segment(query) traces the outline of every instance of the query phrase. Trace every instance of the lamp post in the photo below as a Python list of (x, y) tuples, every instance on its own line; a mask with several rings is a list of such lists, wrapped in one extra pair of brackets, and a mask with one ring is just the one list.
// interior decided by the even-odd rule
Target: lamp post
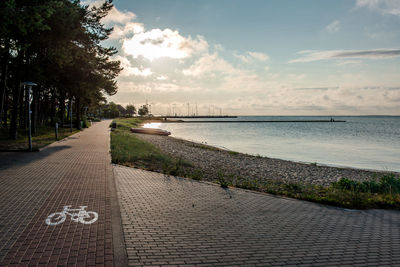
[(32, 140), (31, 123), (31, 112), (32, 114), (31, 107), (31, 100), (32, 102), (31, 95), (31, 91), (33, 86), (37, 86), (38, 85), (32, 82), (23, 82), (23, 84), (25, 87), (26, 88), (27, 86), (27, 90), (28, 108), (28, 120), (29, 138), (28, 136), (29, 142), (29, 150), (31, 153), (32, 149)]

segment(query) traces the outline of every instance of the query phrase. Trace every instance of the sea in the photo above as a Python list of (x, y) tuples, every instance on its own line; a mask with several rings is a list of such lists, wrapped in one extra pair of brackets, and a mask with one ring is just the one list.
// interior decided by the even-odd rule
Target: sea
[[(307, 163), (316, 163), (320, 165), (400, 172), (400, 116), (337, 116), (333, 117), (319, 116), (239, 116), (235, 118), (205, 119), (183, 119), (187, 120), (210, 120), (249, 121), (248, 123), (231, 122), (223, 123), (166, 123), (147, 125), (147, 127), (155, 127), (171, 131), (171, 136), (196, 142), (244, 153)], [(262, 123), (250, 121), (295, 121), (330, 120), (332, 117), (335, 121), (342, 120), (346, 122), (284, 122), (274, 123), (268, 122)]]

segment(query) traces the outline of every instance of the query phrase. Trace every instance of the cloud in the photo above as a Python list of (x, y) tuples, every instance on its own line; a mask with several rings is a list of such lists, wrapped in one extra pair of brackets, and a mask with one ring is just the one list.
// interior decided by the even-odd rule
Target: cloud
[(296, 81), (300, 80), (302, 80), (307, 76), (304, 74), (290, 74), (289, 73), (288, 78), (292, 80), (298, 80)]
[(233, 53), (236, 58), (238, 58), (245, 63), (249, 63), (255, 61), (253, 60), (264, 62), (268, 60), (269, 60), (269, 56), (266, 54), (258, 52), (253, 52), (249, 51), (242, 55), (242, 54)]
[(155, 79), (162, 81), (162, 80), (166, 80), (169, 78), (167, 76), (163, 75), (160, 76)]
[(221, 74), (225, 74), (235, 72), (235, 68), (229, 63), (225, 60), (219, 57), (217, 52), (213, 54), (206, 54), (201, 57), (191, 66), (187, 69), (183, 70), (183, 74), (189, 76), (199, 76), (207, 74), (213, 74), (217, 72)]
[(374, 49), (372, 50), (339, 50), (317, 51), (311, 51), (309, 50), (305, 51), (301, 51), (298, 53), (303, 55), (302, 57), (289, 61), (289, 63), (304, 62), (309, 62), (330, 59), (356, 58), (369, 59), (381, 59), (392, 58), (400, 56), (400, 49)]
[(357, 0), (356, 5), (356, 7), (365, 7), (371, 10), (381, 12), (379, 13), (400, 16), (400, 0)]
[[(136, 19), (136, 15), (132, 12), (126, 10), (124, 11), (120, 11), (114, 6), (109, 12), (107, 16), (102, 19), (102, 22), (109, 25), (109, 24), (113, 24), (117, 23), (120, 24), (124, 24), (133, 20)], [(82, 5), (89, 5), (89, 7), (99, 7), (106, 1), (104, 0), (86, 0), (81, 2)]]
[(266, 54), (257, 52), (248, 52), (249, 55), (253, 58), (260, 61), (267, 61), (269, 58), (270, 57)]
[(336, 65), (340, 66), (355, 65), (359, 65), (363, 62), (359, 60), (345, 60), (340, 62)]
[(142, 56), (150, 60), (164, 57), (176, 59), (181, 59), (189, 57), (193, 54), (208, 50), (208, 44), (201, 35), (192, 40), (191, 36), (185, 37), (179, 34), (179, 32), (167, 28), (163, 30), (159, 29), (153, 29), (149, 31), (145, 31), (135, 34), (132, 38), (123, 40), (122, 50), (128, 55), (131, 55), (135, 58)]
[(326, 26), (326, 30), (331, 33), (334, 33), (339, 31), (340, 29), (340, 21), (336, 20), (334, 21), (328, 25)]
[(126, 11), (119, 11), (117, 8), (113, 7), (105, 18), (102, 19), (102, 22), (106, 24), (116, 23), (120, 24), (124, 24), (133, 20), (136, 18), (136, 14), (132, 13), (134, 12)]
[(111, 39), (118, 39), (123, 38), (130, 34), (137, 34), (143, 32), (144, 32), (144, 26), (142, 23), (134, 22), (128, 22), (123, 26), (115, 25), (113, 31), (109, 37)]
[(140, 76), (145, 77), (150, 76), (153, 74), (150, 68), (143, 68), (139, 69), (138, 67), (133, 67), (130, 61), (125, 57), (120, 56), (116, 56), (115, 59), (120, 61), (123, 68), (123, 69), (120, 74), (121, 77), (134, 76)]

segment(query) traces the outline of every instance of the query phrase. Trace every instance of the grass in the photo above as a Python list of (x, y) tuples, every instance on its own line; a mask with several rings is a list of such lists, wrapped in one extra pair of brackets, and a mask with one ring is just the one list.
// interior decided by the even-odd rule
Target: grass
[[(222, 171), (217, 171), (215, 180), (221, 187), (226, 188), (230, 186), (252, 190), (330, 205), (354, 209), (385, 208), (400, 209), (400, 178), (392, 174), (384, 175), (380, 178), (376, 177), (372, 181), (360, 182), (344, 178), (328, 186), (324, 186), (298, 183), (288, 183), (274, 180), (264, 181), (255, 178), (241, 177), (234, 174), (226, 173)], [(128, 119), (116, 119), (117, 127), (111, 134), (111, 151), (113, 163), (136, 167), (160, 172), (172, 175), (181, 176), (198, 180), (204, 179), (204, 171), (196, 167), (190, 163), (180, 158), (174, 158), (161, 152), (160, 150), (150, 143), (140, 140), (130, 133), (130, 127), (137, 127), (144, 122), (136, 118), (130, 118)], [(219, 149), (200, 144), (192, 145), (202, 149), (213, 150)], [(229, 154), (236, 155), (237, 152), (230, 152)], [(310, 166), (318, 166), (316, 162)]]
[[(111, 133), (111, 150), (112, 162), (118, 164), (145, 169), (146, 170), (161, 172), (172, 175), (189, 176), (190, 171), (186, 170), (193, 165), (192, 164), (180, 158), (176, 159), (161, 152), (160, 150), (150, 143), (137, 138), (130, 131), (130, 127), (137, 127), (143, 123), (143, 120), (136, 118), (121, 118), (114, 120), (117, 124), (117, 128)], [(194, 176), (198, 180), (202, 178), (200, 173), (196, 172)]]
[[(8, 129), (2, 128), (0, 131), (0, 150), (28, 150), (28, 131), (26, 130), (22, 131), (18, 129), (18, 136), (17, 140), (12, 140), (8, 139)], [(33, 151), (38, 151), (40, 148), (45, 146), (56, 141), (55, 135), (55, 131), (54, 127), (45, 126), (47, 127), (42, 127), (38, 129), (36, 133), (32, 135), (32, 143)], [(72, 134), (69, 128), (59, 128), (58, 140), (62, 139), (80, 131), (74, 128)]]
[(393, 209), (400, 209), (400, 178), (392, 174), (383, 175), (380, 179), (376, 180), (360, 182), (344, 178), (328, 186), (324, 186), (298, 183), (287, 183), (280, 181), (261, 181), (257, 179), (246, 178), (224, 173), (219, 171), (217, 175), (217, 182), (224, 188), (231, 186), (246, 189), (253, 190), (304, 200), (325, 204), (354, 209), (386, 208)]

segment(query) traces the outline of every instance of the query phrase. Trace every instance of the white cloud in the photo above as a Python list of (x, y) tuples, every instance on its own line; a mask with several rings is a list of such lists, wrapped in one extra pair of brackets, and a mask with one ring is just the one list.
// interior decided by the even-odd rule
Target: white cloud
[(326, 26), (326, 30), (331, 33), (334, 33), (339, 31), (340, 29), (340, 21), (336, 20), (334, 21), (328, 25)]
[[(107, 16), (102, 19), (102, 22), (106, 24), (113, 24), (117, 23), (120, 24), (124, 24), (133, 20), (136, 19), (136, 15), (132, 12), (128, 11), (120, 11), (114, 6), (109, 12)], [(89, 7), (99, 7), (106, 1), (104, 0), (86, 0), (81, 2), (82, 5), (89, 5)]]
[(340, 66), (355, 65), (359, 65), (363, 62), (359, 60), (345, 60), (340, 62), (336, 65)]
[(162, 81), (162, 80), (166, 80), (169, 78), (167, 76), (163, 75), (159, 76), (155, 79)]
[(269, 56), (267, 54), (256, 52), (248, 52), (249, 55), (255, 59), (260, 61), (264, 61), (262, 62), (269, 60)]
[(141, 76), (146, 77), (152, 75), (152, 72), (150, 68), (138, 69), (140, 68), (134, 67), (128, 69), (130, 75), (131, 74), (132, 74), (136, 76)]
[(304, 74), (290, 74), (288, 75), (289, 79), (294, 80), (301, 80), (305, 78), (307, 76)]
[(113, 7), (105, 18), (102, 19), (102, 22), (106, 24), (116, 23), (120, 24), (124, 24), (129, 22), (135, 19), (137, 17), (136, 16), (133, 12), (127, 11), (119, 11), (117, 8)]
[(357, 0), (356, 5), (358, 7), (366, 7), (371, 10), (377, 11), (383, 14), (388, 14), (400, 16), (400, 0)]
[(264, 62), (268, 60), (269, 60), (269, 56), (266, 54), (258, 52), (253, 52), (249, 51), (244, 54), (240, 54), (234, 53), (234, 56), (240, 59), (242, 62), (247, 63), (253, 62), (254, 60)]
[(225, 60), (219, 57), (217, 53), (213, 53), (215, 54), (206, 54), (204, 55), (200, 58), (191, 66), (187, 69), (183, 70), (183, 74), (189, 76), (199, 76), (207, 74), (213, 74), (217, 72), (221, 74), (225, 74), (235, 72), (235, 68), (229, 63)]
[(127, 54), (131, 55), (135, 58), (142, 56), (150, 60), (165, 57), (179, 59), (190, 57), (193, 54), (208, 50), (208, 44), (202, 36), (197, 36), (196, 39), (192, 39), (191, 36), (185, 37), (180, 35), (178, 31), (173, 31), (170, 29), (151, 29), (153, 30), (137, 33), (132, 38), (123, 40), (122, 50)]
[(144, 32), (144, 27), (142, 23), (133, 22), (129, 22), (123, 26), (119, 26), (119, 25), (114, 26), (114, 29), (110, 36), (109, 35), (110, 39), (118, 39), (123, 38), (130, 34), (137, 34), (143, 32)]
[(289, 63), (304, 62), (309, 62), (330, 59), (356, 58), (373, 59), (379, 59), (392, 58), (400, 56), (400, 49), (374, 49), (372, 50), (339, 50), (317, 51), (309, 51), (311, 50), (304, 51), (300, 51), (299, 54), (303, 55), (302, 57), (289, 61)]
[(120, 61), (121, 63), (121, 67), (123, 67), (123, 69), (120, 74), (120, 76), (125, 77), (134, 75), (135, 76), (140, 76), (145, 77), (150, 76), (153, 74), (150, 68), (143, 68), (139, 69), (138, 67), (133, 67), (130, 61), (125, 57), (120, 56), (116, 56), (115, 59)]

